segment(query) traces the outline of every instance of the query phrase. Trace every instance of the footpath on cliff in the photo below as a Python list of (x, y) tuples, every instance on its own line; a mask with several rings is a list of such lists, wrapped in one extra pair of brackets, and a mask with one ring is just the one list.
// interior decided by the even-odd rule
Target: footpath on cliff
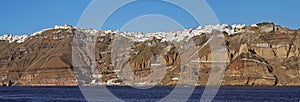
[[(0, 85), (25, 86), (64, 86), (89, 85), (172, 85), (180, 84), (187, 85), (206, 85), (210, 75), (215, 72), (211, 70), (213, 66), (219, 63), (213, 59), (214, 55), (210, 42), (214, 41), (214, 39), (224, 39), (219, 43), (227, 50), (219, 56), (225, 56), (223, 63), (225, 71), (221, 81), (222, 85), (273, 86), (300, 86), (300, 69), (299, 65), (300, 57), (299, 53), (300, 43), (300, 30), (293, 30), (270, 23), (261, 23), (249, 26), (243, 25), (231, 25), (221, 24), (180, 31), (160, 32), (146, 34), (138, 32), (124, 32), (108, 30), (104, 31), (93, 30), (73, 27), (69, 25), (61, 26), (57, 26), (39, 31), (31, 35), (24, 35), (20, 36), (6, 35), (0, 36)], [(78, 49), (74, 51), (74, 46), (86, 47), (90, 46), (86, 42), (74, 43), (74, 39), (82, 37), (87, 41), (93, 41), (95, 45), (93, 58), (87, 57), (85, 50)], [(84, 59), (85, 63), (93, 63), (96, 65), (92, 68), (86, 67), (78, 67), (74, 66), (74, 53), (76, 54), (79, 59)], [(195, 49), (186, 50), (183, 55), (176, 43), (193, 41), (189, 46), (194, 46)], [(85, 36), (88, 35), (97, 35), (97, 38), (90, 38)], [(118, 38), (122, 38), (119, 43), (114, 41)], [(141, 80), (139, 82), (129, 81), (137, 79)], [(124, 44), (129, 47), (116, 46)], [(193, 60), (189, 60), (191, 56), (195, 56)], [(215, 33), (219, 34), (216, 37)], [(185, 61), (189, 62), (183, 63)]]

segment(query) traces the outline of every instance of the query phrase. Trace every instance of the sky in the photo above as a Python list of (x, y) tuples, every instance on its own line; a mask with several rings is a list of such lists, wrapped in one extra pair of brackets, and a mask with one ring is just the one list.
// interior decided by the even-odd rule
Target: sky
[[(76, 26), (81, 16), (92, 0), (1, 0), (0, 7), (0, 35), (7, 34), (13, 34), (17, 35), (24, 34), (29, 34), (33, 33), (42, 29), (53, 27), (55, 25), (62, 25), (67, 24)], [(206, 0), (206, 1), (213, 11), (217, 17), (220, 23), (225, 24), (245, 24), (249, 25), (258, 23), (263, 22), (273, 22), (276, 24), (280, 25), (294, 29), (300, 28), (300, 0)], [(167, 8), (163, 8), (164, 4), (157, 4), (154, 8), (159, 8), (164, 10), (156, 10), (156, 12), (166, 13), (166, 15), (175, 17), (175, 20), (179, 20), (185, 22), (184, 27), (190, 27), (190, 28), (198, 26), (185, 12), (175, 12), (179, 10), (163, 11)], [(111, 19), (111, 22), (108, 20), (105, 27), (100, 29), (121, 29), (120, 25), (124, 25), (124, 22), (132, 18), (131, 16), (123, 16), (121, 12), (120, 15), (116, 15), (115, 17), (123, 17), (120, 19)], [(149, 12), (150, 7), (153, 7), (154, 4), (148, 3), (144, 3), (139, 9), (129, 6), (127, 10), (123, 11), (123, 14), (132, 15), (139, 13)], [(148, 22), (149, 27), (153, 27), (162, 28), (162, 26), (153, 26), (156, 25), (160, 25), (162, 20), (163, 22), (168, 18), (159, 18), (155, 23)], [(141, 22), (144, 20), (138, 19), (136, 22)], [(150, 17), (145, 16), (145, 19), (149, 19)], [(184, 16), (178, 16), (178, 14), (182, 15)], [(144, 26), (140, 28), (147, 27), (148, 26)], [(160, 17), (156, 15), (155, 17)], [(171, 21), (167, 23), (172, 23)]]

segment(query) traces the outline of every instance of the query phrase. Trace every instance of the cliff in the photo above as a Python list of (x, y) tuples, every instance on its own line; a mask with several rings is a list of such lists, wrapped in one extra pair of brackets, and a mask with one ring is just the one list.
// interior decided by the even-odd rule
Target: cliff
[[(281, 86), (300, 86), (300, 69), (298, 64), (300, 43), (300, 30), (292, 30), (270, 23), (261, 23), (252, 26), (238, 25), (222, 25), (208, 26), (203, 29), (199, 28), (194, 30), (190, 33), (190, 30), (152, 33), (148, 34), (124, 32), (112, 31), (102, 31), (83, 29), (70, 26), (59, 26), (41, 31), (29, 36), (10, 36), (6, 35), (0, 37), (0, 81), (1, 85), (29, 86), (72, 86), (80, 84), (85, 84), (89, 85), (94, 84), (119, 85), (119, 84), (172, 85), (178, 83), (182, 76), (187, 77), (179, 84), (191, 84), (206, 85), (208, 79), (210, 74), (215, 72), (211, 71), (212, 64), (215, 64), (212, 53), (211, 39), (218, 39), (213, 33), (217, 33), (222, 35), (222, 46), (227, 49), (222, 56), (225, 56), (225, 72), (222, 81), (222, 85), (250, 85), (257, 86), (261, 85), (272, 86), (276, 85)], [(85, 51), (74, 52), (74, 46), (88, 46), (88, 40), (94, 43), (93, 56), (85, 57), (86, 53)], [(86, 61), (95, 65), (92, 69), (84, 67), (74, 66), (74, 53)], [(194, 42), (190, 46), (194, 46), (194, 49), (187, 50), (183, 53), (175, 43), (190, 41)], [(79, 42), (73, 42), (81, 36), (87, 41)], [(193, 61), (184, 63), (193, 55), (197, 54)], [(92, 39), (86, 39), (89, 34), (98, 36)], [(129, 81), (137, 79), (141, 82)], [(115, 40), (121, 38), (126, 40), (119, 40)], [(195, 78), (197, 82), (192, 83)], [(197, 78), (193, 77), (197, 74)]]

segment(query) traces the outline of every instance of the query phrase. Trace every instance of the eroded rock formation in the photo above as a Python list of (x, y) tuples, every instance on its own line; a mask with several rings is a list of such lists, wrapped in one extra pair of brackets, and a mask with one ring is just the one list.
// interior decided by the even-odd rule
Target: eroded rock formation
[[(190, 35), (182, 37), (181, 33), (186, 33), (182, 31), (175, 32), (177, 39), (172, 41), (157, 35), (154, 37), (141, 40), (132, 39), (132, 35), (125, 35), (132, 41), (131, 45), (125, 46), (115, 46), (115, 42), (116, 36), (124, 36), (123, 32), (103, 31), (99, 31), (75, 28), (70, 26), (54, 29), (46, 30), (38, 34), (29, 37), (23, 42), (18, 42), (0, 41), (0, 79), (1, 85), (7, 85), (10, 81), (14, 81), (12, 85), (33, 86), (67, 86), (81, 84), (86, 84), (101, 83), (110, 85), (123, 84), (125, 80), (144, 79), (142, 84), (149, 84), (174, 85), (181, 79), (182, 75), (186, 75), (184, 81), (180, 84), (191, 84), (206, 85), (210, 74), (215, 72), (211, 71), (211, 67), (215, 64), (221, 63), (214, 60), (212, 49), (216, 49), (210, 43), (214, 39), (221, 39), (222, 46), (227, 49), (222, 53), (225, 57), (223, 62), (226, 63), (224, 77), (222, 80), (222, 85), (251, 85), (255, 86), (264, 85), (268, 86), (279, 85), (300, 86), (299, 50), (300, 46), (300, 30), (292, 30), (278, 26), (272, 23), (262, 23), (251, 26), (243, 26), (239, 28), (232, 28), (228, 25), (223, 29), (213, 29), (211, 33), (206, 30), (196, 30)], [(72, 53), (72, 47), (75, 46), (81, 47), (90, 46), (84, 42), (73, 43), (76, 37), (82, 38), (95, 44), (94, 55), (91, 59), (84, 50), (78, 50), (78, 57), (86, 60), (85, 64), (94, 64), (95, 68), (72, 66), (74, 65)], [(191, 45), (181, 46), (177, 46), (176, 42), (187, 42), (188, 39), (192, 39), (193, 43), (191, 43), (196, 49), (191, 51), (187, 50), (181, 51), (180, 48), (188, 47)], [(149, 76), (159, 76), (163, 73), (161, 80), (151, 80), (145, 79)], [(89, 39), (86, 34), (93, 34), (98, 37)], [(198, 82), (188, 81), (196, 78), (192, 75), (197, 75)], [(126, 41), (122, 42), (116, 42), (122, 45), (129, 42)], [(76, 76), (84, 77), (85, 80), (77, 79)], [(189, 60), (195, 53), (197, 58)], [(154, 66), (164, 66), (158, 68), (153, 69)], [(215, 30), (219, 35), (212, 34)], [(123, 75), (129, 77), (120, 77), (120, 73)], [(127, 66), (129, 70), (123, 69)], [(234, 30), (229, 32), (226, 29)], [(131, 77), (129, 73), (134, 73)], [(157, 74), (155, 71), (162, 72)], [(97, 71), (96, 75), (93, 71)]]

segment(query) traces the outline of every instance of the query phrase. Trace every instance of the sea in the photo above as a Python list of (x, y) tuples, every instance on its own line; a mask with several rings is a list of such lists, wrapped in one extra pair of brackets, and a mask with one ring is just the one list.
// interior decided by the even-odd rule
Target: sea
[[(191, 102), (199, 102), (206, 87), (202, 86), (193, 87), (193, 90), (186, 90), (188, 87), (178, 87), (182, 91), (177, 92), (176, 97), (171, 98), (167, 100), (164, 100), (168, 95), (173, 94), (172, 92), (177, 89), (173, 86), (157, 86), (146, 89), (132, 87), (126, 86), (106, 86), (107, 91), (111, 94), (100, 94), (107, 98), (102, 100), (106, 102), (112, 101), (111, 102), (125, 101), (123, 102), (153, 102), (157, 101), (180, 102), (186, 101)], [(300, 102), (300, 87), (256, 87), (234, 86), (223, 86), (218, 89), (217, 93), (213, 96), (212, 101), (215, 102)], [(84, 96), (87, 94), (83, 94), (79, 87), (0, 87), (0, 102), (87, 102), (88, 99)], [(182, 99), (181, 95), (182, 96), (189, 96), (186, 100)], [(92, 90), (98, 87), (91, 87)], [(96, 96), (98, 94), (93, 94)]]

